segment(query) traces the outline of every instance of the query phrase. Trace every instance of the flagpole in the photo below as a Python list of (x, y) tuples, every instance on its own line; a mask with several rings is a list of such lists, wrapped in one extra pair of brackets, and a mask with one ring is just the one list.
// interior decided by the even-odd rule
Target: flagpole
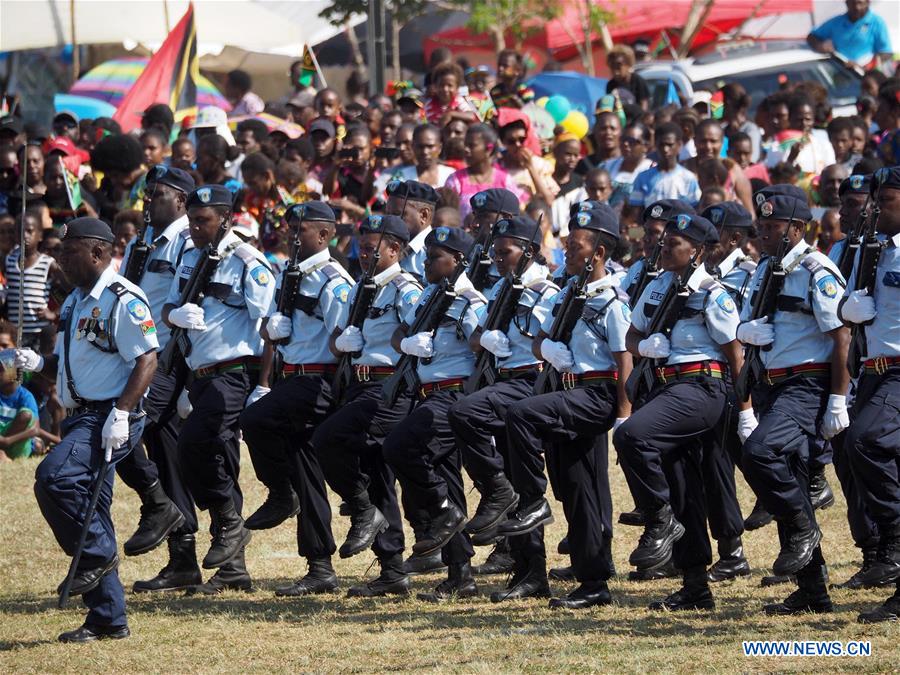
[(167, 0), (163, 0), (163, 4), (165, 25), (167, 36), (170, 31), (170, 23), (169, 10)]
[(305, 45), (309, 52), (316, 70), (316, 72), (324, 88), (327, 88), (328, 85), (323, 72), (319, 64), (316, 56), (313, 49), (310, 45), (307, 44)]
[(80, 63), (79, 52), (76, 34), (75, 5), (75, 0), (70, 0), (70, 25), (72, 52), (72, 81), (73, 85), (78, 79), (80, 68)]

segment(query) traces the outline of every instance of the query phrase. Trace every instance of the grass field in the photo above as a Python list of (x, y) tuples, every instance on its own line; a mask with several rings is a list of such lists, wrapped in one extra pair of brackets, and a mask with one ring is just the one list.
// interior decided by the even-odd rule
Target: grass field
[[(677, 589), (676, 579), (637, 584), (616, 576), (611, 582), (615, 605), (581, 612), (549, 611), (544, 600), (491, 605), (486, 593), (505, 584), (505, 577), (479, 578), (483, 596), (473, 601), (434, 606), (409, 599), (345, 599), (342, 594), (301, 599), (274, 598), (273, 586), (302, 575), (306, 568), (296, 555), (295, 528), (290, 524), (254, 535), (246, 557), (258, 590), (250, 595), (236, 592), (213, 598), (186, 598), (176, 594), (127, 596), (132, 639), (80, 645), (57, 644), (55, 636), (82, 623), (84, 610), (76, 600), (66, 611), (57, 610), (55, 591), (69, 564), (40, 515), (32, 490), (36, 459), (0, 465), (0, 498), (3, 512), (0, 551), (0, 672), (376, 672), (394, 670), (489, 672), (547, 671), (616, 672), (849, 671), (896, 672), (900, 663), (900, 625), (857, 625), (857, 612), (883, 601), (891, 591), (833, 591), (835, 614), (772, 619), (761, 614), (762, 603), (783, 598), (791, 587), (759, 588), (759, 581), (777, 553), (776, 532), (772, 526), (745, 536), (745, 548), (754, 570), (752, 577), (713, 586), (718, 608), (712, 613), (650, 613), (645, 605)], [(871, 640), (871, 657), (743, 657), (741, 640)], [(842, 581), (855, 570), (860, 556), (850, 541), (840, 494), (836, 505), (821, 514), (825, 553), (833, 580)], [(137, 524), (138, 497), (117, 480), (114, 513), (120, 545)], [(120, 574), (127, 589), (137, 579), (150, 577), (164, 564), (165, 548), (121, 563)], [(344, 588), (378, 572), (371, 552), (336, 564)], [(637, 528), (617, 527), (613, 553), (620, 575), (628, 572), (627, 558), (640, 532)], [(247, 514), (260, 504), (264, 495), (245, 454), (243, 481)], [(551, 566), (566, 563), (554, 550), (565, 528), (561, 505), (554, 505), (558, 521), (547, 530)], [(619, 467), (611, 466), (616, 514), (633, 506)], [(439, 576), (415, 577), (413, 592), (433, 587)], [(335, 537), (340, 544), (348, 526), (347, 519), (335, 516)], [(752, 505), (752, 494), (742, 481), (739, 494), (746, 514)], [(198, 541), (201, 557), (208, 545), (205, 536)], [(829, 480), (837, 493), (839, 484), (829, 469)], [(555, 583), (555, 595), (572, 587)], [(489, 551), (479, 549), (476, 563)]]

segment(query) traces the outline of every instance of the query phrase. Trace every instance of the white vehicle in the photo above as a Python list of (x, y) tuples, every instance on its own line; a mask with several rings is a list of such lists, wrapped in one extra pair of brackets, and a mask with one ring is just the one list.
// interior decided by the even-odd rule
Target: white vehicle
[(636, 70), (647, 82), (651, 91), (653, 106), (660, 106), (665, 102), (669, 79), (687, 101), (694, 101), (694, 92), (702, 90), (713, 92), (728, 83), (741, 83), (752, 99), (751, 115), (766, 96), (779, 90), (783, 82), (816, 81), (828, 88), (833, 116), (856, 115), (855, 104), (860, 92), (861, 76), (835, 58), (815, 52), (803, 43), (778, 41), (752, 43), (717, 44), (708, 52), (682, 60), (670, 61), (654, 61), (637, 65)]

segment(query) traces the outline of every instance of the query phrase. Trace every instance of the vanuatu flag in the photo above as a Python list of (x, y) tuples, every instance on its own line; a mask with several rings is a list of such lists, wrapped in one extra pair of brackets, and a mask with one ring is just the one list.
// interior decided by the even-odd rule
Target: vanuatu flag
[(316, 65), (313, 54), (309, 46), (305, 44), (302, 59), (301, 73), (299, 79), (302, 86), (308, 87), (312, 85), (317, 72)]
[(197, 40), (193, 4), (190, 4), (185, 14), (150, 60), (141, 74), (123, 98), (114, 116), (126, 133), (139, 125), (143, 111), (152, 105), (160, 103), (166, 104), (174, 111), (176, 121), (197, 113), (197, 83), (199, 76), (199, 61), (197, 53)]

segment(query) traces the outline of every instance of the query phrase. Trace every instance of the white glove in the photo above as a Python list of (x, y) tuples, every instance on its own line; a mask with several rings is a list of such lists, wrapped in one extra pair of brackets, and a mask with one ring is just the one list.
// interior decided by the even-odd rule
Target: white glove
[(510, 348), (510, 343), (508, 338), (501, 330), (490, 330), (482, 333), (479, 342), (482, 347), (496, 356), (500, 358), (507, 358), (512, 355)]
[(875, 300), (867, 295), (867, 289), (862, 289), (851, 292), (841, 308), (841, 317), (845, 320), (852, 323), (861, 324), (873, 319), (876, 315)]
[(186, 419), (192, 412), (192, 405), (189, 399), (189, 393), (187, 389), (183, 389), (177, 400), (176, 407), (178, 416), (182, 419)]
[(266, 387), (259, 385), (257, 385), (247, 398), (246, 403), (246, 407), (248, 407), (269, 393), (272, 390), (268, 387)]
[(557, 370), (561, 372), (569, 372), (574, 366), (574, 358), (571, 352), (564, 343), (553, 341), (545, 338), (541, 343), (541, 356)]
[(365, 343), (360, 329), (354, 326), (349, 326), (335, 339), (335, 346), (339, 351), (347, 353), (356, 353), (362, 351)]
[(404, 338), (401, 342), (401, 351), (412, 356), (423, 358), (428, 358), (432, 357), (434, 352), (432, 334), (425, 332), (421, 332), (409, 337)]
[(129, 413), (113, 407), (108, 416), (104, 424), (101, 435), (103, 448), (107, 450), (117, 449), (123, 446), (129, 440)]
[(665, 358), (669, 356), (671, 351), (670, 343), (667, 337), (660, 333), (654, 333), (645, 339), (640, 341), (638, 346), (638, 350), (641, 355), (648, 358)]
[(618, 427), (628, 419), (627, 417), (617, 417), (611, 430), (614, 434)]
[(15, 367), (27, 371), (38, 371), (42, 370), (44, 364), (44, 360), (42, 356), (36, 352), (30, 349), (15, 349)]
[(752, 408), (739, 411), (738, 420), (737, 433), (741, 443), (745, 443), (746, 441), (758, 425), (758, 421)]
[(845, 429), (849, 427), (850, 423), (846, 402), (846, 396), (831, 394), (829, 397), (826, 411), (822, 419), (821, 430), (822, 435), (825, 440), (829, 440)]
[(291, 318), (277, 312), (268, 318), (266, 325), (266, 330), (271, 341), (284, 339), (290, 337), (292, 329), (292, 322)]
[(204, 311), (199, 305), (192, 303), (188, 303), (170, 311), (168, 320), (172, 324), (182, 328), (202, 331), (206, 329)]
[(760, 346), (765, 346), (771, 344), (775, 338), (774, 327), (768, 324), (768, 317), (762, 317), (762, 318), (740, 324), (737, 329), (736, 334), (737, 339), (742, 343)]

